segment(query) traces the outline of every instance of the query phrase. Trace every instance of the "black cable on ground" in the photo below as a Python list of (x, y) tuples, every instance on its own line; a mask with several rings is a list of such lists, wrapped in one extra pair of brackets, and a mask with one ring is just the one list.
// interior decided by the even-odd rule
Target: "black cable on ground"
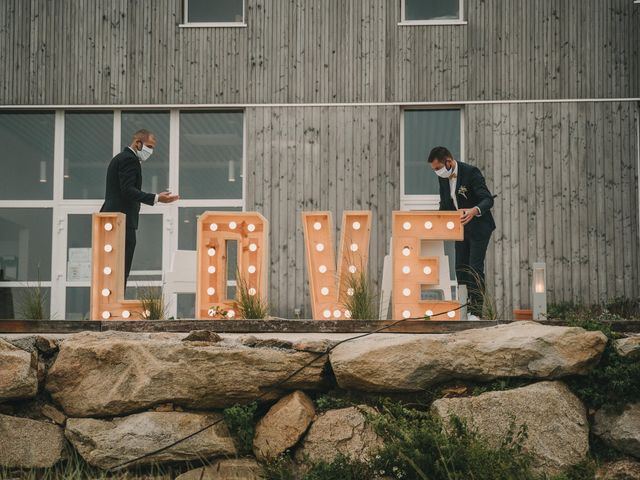
[[(321, 358), (329, 354), (334, 349), (341, 344), (381, 332), (409, 320), (424, 320), (426, 317), (411, 317), (409, 318), (401, 319), (372, 331), (344, 339), (331, 346), (324, 352), (319, 353), (316, 357), (300, 367), (283, 379), (272, 385), (264, 387), (267, 390), (251, 401), (257, 401), (264, 397), (271, 390), (277, 389), (296, 375), (314, 363)], [(116, 471), (121, 469), (126, 466), (167, 450), (209, 429), (222, 422), (223, 418), (220, 419), (207, 425), (196, 431), (167, 445), (153, 451), (144, 454), (110, 468), (111, 471)], [(460, 310), (470, 304), (466, 303), (454, 308), (431, 316), (434, 317), (444, 315), (446, 312)]]

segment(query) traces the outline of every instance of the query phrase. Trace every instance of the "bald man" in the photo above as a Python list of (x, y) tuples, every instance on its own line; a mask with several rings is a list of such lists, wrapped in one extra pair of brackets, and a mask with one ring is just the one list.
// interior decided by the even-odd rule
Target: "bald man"
[(107, 170), (105, 200), (100, 212), (121, 212), (126, 214), (125, 261), (125, 287), (130, 272), (136, 243), (136, 233), (139, 218), (140, 204), (154, 205), (158, 203), (171, 203), (179, 199), (179, 195), (172, 195), (168, 192), (156, 193), (146, 193), (141, 191), (142, 181), (141, 165), (151, 156), (156, 144), (156, 139), (154, 134), (147, 130), (141, 129), (134, 134), (130, 145), (112, 159)]

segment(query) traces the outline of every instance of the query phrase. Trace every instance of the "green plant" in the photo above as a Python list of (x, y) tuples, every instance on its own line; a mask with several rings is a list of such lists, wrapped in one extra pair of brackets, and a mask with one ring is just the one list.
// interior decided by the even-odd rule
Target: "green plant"
[(265, 480), (293, 480), (296, 478), (295, 471), (295, 466), (287, 451), (276, 458), (265, 462), (263, 465)]
[(526, 426), (516, 430), (513, 425), (511, 431), (497, 448), (490, 447), (485, 440), (458, 418), (452, 417), (447, 425), (429, 413), (410, 409), (398, 404), (387, 402), (381, 414), (367, 417), (378, 434), (382, 436), (384, 445), (375, 457), (373, 465), (376, 472), (395, 478), (425, 480), (460, 480), (472, 478), (478, 480), (533, 480), (538, 477), (531, 471), (531, 458), (522, 450), (522, 444), (526, 437)]
[(476, 396), (489, 391), (503, 391), (521, 387), (533, 383), (532, 379), (512, 378), (501, 378), (490, 382), (474, 386), (472, 389), (472, 395)]
[(18, 313), (21, 319), (28, 320), (49, 320), (50, 316), (47, 312), (48, 296), (47, 291), (41, 287), (40, 280), (34, 285), (27, 284), (26, 288), (21, 289), (21, 290), (18, 302)]
[[(97, 480), (133, 480), (139, 478), (152, 478), (160, 480), (168, 480), (176, 477), (179, 471), (169, 466), (154, 464), (143, 467), (135, 467), (121, 472), (107, 472), (90, 465), (81, 457), (77, 451), (70, 449), (66, 458), (50, 468), (30, 469), (23, 469), (0, 467), (0, 479), (41, 480), (84, 480), (88, 479)], [(186, 465), (181, 468), (186, 468), (191, 465)]]
[(165, 320), (167, 315), (167, 306), (161, 288), (157, 287), (139, 287), (137, 290), (137, 298), (141, 301), (142, 317), (146, 320)]
[(369, 480), (374, 478), (374, 472), (372, 466), (366, 462), (350, 459), (339, 453), (331, 462), (321, 461), (313, 464), (303, 476), (301, 480)]
[[(613, 344), (613, 339), (610, 335), (607, 345), (598, 365), (583, 376), (577, 376), (566, 379), (567, 386), (588, 406), (596, 409), (605, 406), (614, 409), (618, 409), (628, 403), (637, 401), (640, 396), (640, 362), (630, 360), (618, 354)], [(610, 330), (608, 326), (603, 326), (603, 330)]]
[(241, 405), (237, 404), (231, 407), (227, 408), (223, 411), (225, 422), (231, 432), (235, 437), (239, 453), (242, 455), (251, 454), (253, 449), (253, 439), (255, 431), (255, 415), (257, 408), (257, 402), (253, 402), (247, 405)]
[(346, 281), (346, 288), (343, 289), (342, 296), (342, 301), (343, 307), (351, 313), (351, 319), (360, 320), (375, 320), (379, 319), (379, 314), (376, 295), (374, 287), (368, 273), (363, 268), (359, 268), (357, 273), (352, 273), (347, 276)]
[(269, 305), (262, 297), (258, 291), (248, 286), (248, 283), (238, 270), (236, 276), (237, 280), (236, 301), (239, 318), (250, 319), (266, 319), (269, 315)]
[[(482, 313), (481, 318), (487, 320), (498, 320), (505, 317), (501, 313), (498, 308), (496, 297), (490, 290), (485, 281), (479, 275), (476, 271), (470, 268), (465, 268), (464, 271), (472, 278), (475, 285), (481, 285), (479, 295), (482, 302)], [(471, 289), (468, 290), (468, 297), (470, 300), (471, 293)], [(466, 308), (469, 312), (469, 307)]]

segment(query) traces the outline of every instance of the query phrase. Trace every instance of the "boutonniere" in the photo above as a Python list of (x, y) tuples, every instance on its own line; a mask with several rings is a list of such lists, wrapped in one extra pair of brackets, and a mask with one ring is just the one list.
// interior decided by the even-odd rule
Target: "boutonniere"
[(468, 191), (466, 187), (466, 186), (462, 185), (458, 190), (457, 194), (463, 196), (466, 200)]

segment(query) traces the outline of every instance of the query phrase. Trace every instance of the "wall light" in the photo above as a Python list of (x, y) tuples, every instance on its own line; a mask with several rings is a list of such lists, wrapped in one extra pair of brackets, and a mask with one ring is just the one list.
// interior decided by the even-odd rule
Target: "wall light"
[(546, 281), (546, 264), (543, 262), (533, 263), (533, 277), (532, 282), (533, 286), (532, 293), (532, 300), (533, 320), (542, 320), (546, 318), (547, 310)]
[(236, 181), (235, 174), (235, 166), (233, 160), (229, 160), (228, 167), (228, 181), (230, 182), (234, 182)]
[(47, 181), (46, 168), (46, 161), (40, 161), (40, 175), (39, 182), (42, 183), (46, 183)]

